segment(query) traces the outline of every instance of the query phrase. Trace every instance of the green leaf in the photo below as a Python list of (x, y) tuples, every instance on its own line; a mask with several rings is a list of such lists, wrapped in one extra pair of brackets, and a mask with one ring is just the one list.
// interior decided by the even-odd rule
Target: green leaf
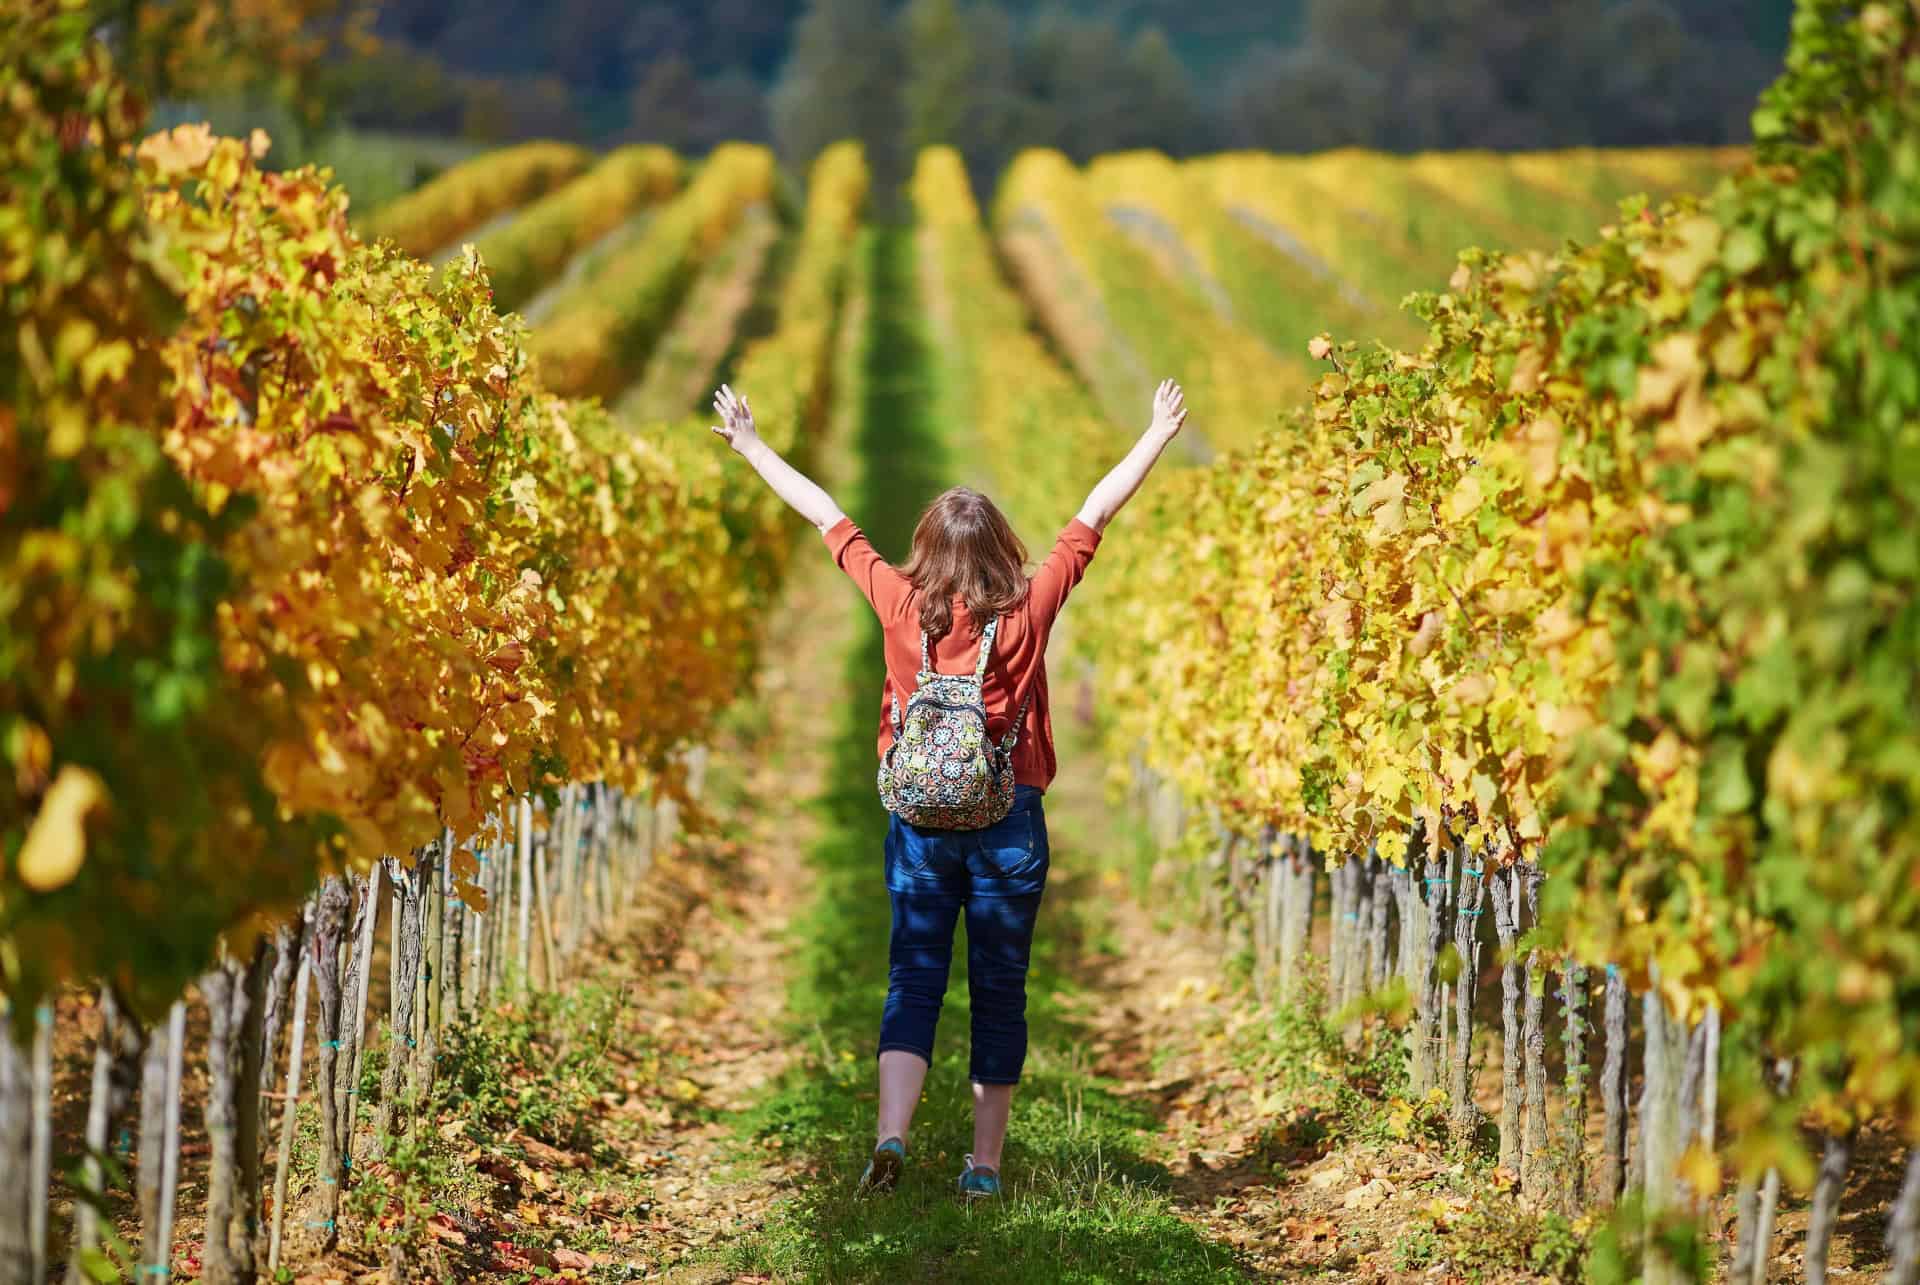
[(1725, 241), (1722, 251), (1722, 261), (1727, 270), (1736, 276), (1743, 276), (1750, 272), (1762, 262), (1766, 253), (1766, 242), (1762, 235), (1752, 227), (1742, 226), (1732, 230)]

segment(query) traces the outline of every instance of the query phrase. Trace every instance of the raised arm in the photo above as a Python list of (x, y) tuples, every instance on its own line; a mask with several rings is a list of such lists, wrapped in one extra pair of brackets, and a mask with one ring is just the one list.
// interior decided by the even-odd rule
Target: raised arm
[(1165, 448), (1181, 430), (1187, 417), (1182, 388), (1172, 380), (1165, 380), (1156, 391), (1150, 425), (1126, 456), (1090, 492), (1078, 515), (1080, 521), (1100, 532), (1137, 491)]
[(734, 393), (724, 384), (715, 396), (714, 406), (723, 423), (711, 428), (748, 462), (781, 499), (823, 533), (836, 524), (845, 516), (832, 498), (820, 487), (791, 466), (759, 438), (746, 399)]

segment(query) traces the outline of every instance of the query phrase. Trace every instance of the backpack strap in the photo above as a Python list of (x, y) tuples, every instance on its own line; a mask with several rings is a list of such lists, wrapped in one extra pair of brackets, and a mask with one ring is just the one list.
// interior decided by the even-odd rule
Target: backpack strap
[[(1019, 733), (1034, 695), (1032, 687), (1019, 705), (1009, 730), (1001, 744), (1002, 751), (1010, 755), (1018, 742)], [(983, 630), (981, 649), (975, 675), (976, 681), (983, 684), (993, 642), (997, 632), (997, 616)]]
[(932, 664), (930, 658), (929, 634), (922, 630), (922, 641), (920, 670), (921, 674), (932, 672)]
[(1003, 751), (1010, 756), (1018, 742), (1019, 735), (1034, 694), (1031, 687), (1026, 697), (1020, 704), (1007, 734), (1003, 739), (1001, 746)]
[(997, 630), (998, 616), (987, 622), (982, 632), (981, 644), (974, 677), (976, 684), (983, 684)]

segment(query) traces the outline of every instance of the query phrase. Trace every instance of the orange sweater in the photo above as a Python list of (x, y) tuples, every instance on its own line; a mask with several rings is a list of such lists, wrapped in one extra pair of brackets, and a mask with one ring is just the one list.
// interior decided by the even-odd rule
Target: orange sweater
[[(1001, 620), (983, 689), (990, 737), (1003, 738), (1020, 701), (1033, 693), (1013, 759), (1016, 782), (1045, 789), (1056, 773), (1044, 654), (1054, 619), (1087, 568), (1101, 539), (1098, 533), (1076, 518), (1070, 522), (1030, 581), (1026, 602)], [(881, 696), (878, 748), (883, 755), (892, 740), (891, 711), (896, 692), (903, 708), (917, 684), (921, 638), (918, 620), (921, 597), (904, 575), (882, 558), (851, 519), (843, 519), (824, 534), (837, 565), (854, 581), (873, 608), (883, 627), (886, 676)], [(962, 600), (954, 598), (953, 629), (930, 648), (934, 668), (940, 673), (970, 673), (977, 660), (981, 626), (973, 621)]]

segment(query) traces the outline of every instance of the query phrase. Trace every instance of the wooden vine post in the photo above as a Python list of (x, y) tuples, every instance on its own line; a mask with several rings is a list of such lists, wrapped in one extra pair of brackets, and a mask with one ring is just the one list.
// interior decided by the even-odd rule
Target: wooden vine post
[(0, 1154), (15, 1158), (0, 1170), (0, 1270), (10, 1279), (27, 1281), (34, 1271), (35, 1253), (32, 1241), (33, 1206), (42, 1202), (33, 1188), (30, 1164), (19, 1163), (32, 1152), (32, 1071), (29, 1052), (22, 1049), (16, 1039), (14, 1015), (10, 1004), (0, 1005), (0, 1082)]
[(270, 1272), (278, 1272), (286, 1219), (286, 1194), (300, 1090), (312, 966), (312, 955), (302, 949), (296, 978), (293, 984), (293, 1010), (278, 1151), (274, 1174), (268, 1268)]
[(178, 1175), (180, 1127), (180, 1101), (186, 1021), (185, 1001), (177, 1001), (171, 1006), (165, 1027), (149, 1033), (141, 1087), (141, 1131), (139, 1157), (142, 1236), (141, 1267), (147, 1275), (164, 1275), (170, 1270)]
[(425, 1007), (419, 1053), (423, 1084), (423, 1099), (432, 1095), (439, 1054), (439, 1042), (442, 1029), (447, 880), (450, 874), (452, 847), (452, 831), (443, 829), (440, 841), (433, 854), (430, 865), (422, 874), (428, 898), (425, 931), (424, 988)]
[[(1523, 1135), (1521, 1179), (1523, 1193), (1540, 1202), (1548, 1202), (1552, 1187), (1546, 1095), (1544, 985), (1545, 980), (1538, 948), (1526, 952), (1522, 1035), (1526, 1118)], [(1538, 895), (1542, 877), (1536, 865), (1523, 863), (1516, 866), (1516, 895), (1523, 895), (1527, 924), (1538, 924)]]
[(255, 1277), (254, 1239), (258, 1230), (260, 1081), (265, 1061), (263, 1044), (265, 996), (273, 961), (268, 938), (262, 936), (245, 963), (230, 958), (222, 960), (202, 979), (201, 992), (209, 1012), (209, 1094), (205, 1118), (210, 1144), (203, 1272), (211, 1285), (248, 1285)]
[(353, 1015), (350, 1025), (343, 1021), (343, 1046), (340, 1057), (346, 1069), (344, 1077), (335, 1072), (335, 1113), (343, 1122), (340, 1132), (343, 1142), (342, 1168), (349, 1181), (353, 1176), (365, 1049), (366, 1020), (372, 973), (372, 960), (385, 862), (376, 862), (368, 873), (355, 881), (358, 893), (352, 926), (353, 947), (346, 983)]
[(337, 876), (325, 880), (315, 903), (310, 950), (312, 983), (320, 1006), (317, 1027), (317, 1077), (315, 1091), (321, 1112), (320, 1153), (316, 1176), (319, 1186), (319, 1212), (313, 1223), (324, 1251), (337, 1244), (341, 1183), (345, 1173), (345, 1149), (337, 1081), (341, 1076), (342, 990), (339, 947), (347, 923), (349, 894), (345, 881)]
[(1370, 858), (1371, 872), (1371, 918), (1368, 928), (1368, 936), (1371, 943), (1371, 969), (1368, 979), (1368, 989), (1376, 993), (1385, 988), (1392, 973), (1390, 922), (1393, 907), (1395, 903), (1393, 874), (1387, 862), (1376, 853)]
[(1468, 852), (1464, 839), (1456, 845), (1458, 878), (1453, 943), (1461, 964), (1455, 992), (1455, 1038), (1452, 1054), (1450, 1131), (1457, 1145), (1469, 1143), (1477, 1131), (1481, 1113), (1474, 1101), (1472, 1089), (1472, 1043), (1473, 1013), (1480, 959), (1479, 927), (1485, 900), (1485, 854)]
[(515, 807), (516, 829), (516, 866), (518, 877), (517, 904), (518, 919), (517, 923), (516, 988), (522, 990), (529, 986), (531, 978), (531, 937), (534, 882), (533, 821), (531, 800), (523, 794)]
[(1416, 1016), (1412, 1027), (1411, 1088), (1420, 1097), (1440, 1083), (1439, 1049), (1446, 1018), (1442, 1003), (1439, 963), (1441, 946), (1449, 926), (1452, 883), (1442, 837), (1436, 834), (1428, 834), (1425, 841), (1427, 854), (1423, 874), (1425, 939), (1420, 952)]
[[(387, 1061), (383, 1071), (376, 1143), (383, 1156), (390, 1142), (403, 1128), (400, 1113), (404, 1083), (413, 1076), (415, 1006), (419, 968), (420, 913), (419, 870), (399, 868), (390, 869), (400, 909), (393, 922), (392, 947), (398, 961), (398, 974), (391, 1001)], [(416, 1104), (408, 1102), (408, 1115)]]
[(110, 986), (100, 987), (97, 1009), (100, 1019), (100, 1033), (94, 1049), (84, 1141), (86, 1149), (80, 1172), (80, 1188), (76, 1195), (73, 1238), (67, 1273), (67, 1285), (82, 1285), (93, 1279), (93, 1269), (100, 1242), (100, 1203), (104, 1195), (104, 1174), (101, 1159), (107, 1154), (113, 1121), (125, 1107), (125, 1100), (117, 1091), (114, 1072), (122, 1034), (117, 1001)]
[(1652, 985), (1642, 1000), (1646, 1036), (1646, 1088), (1643, 1100), (1641, 1126), (1645, 1163), (1643, 1179), (1646, 1220), (1643, 1254), (1646, 1285), (1686, 1285), (1686, 1272), (1668, 1253), (1664, 1230), (1677, 1205), (1678, 1162), (1681, 1150), (1680, 1082), (1687, 1053), (1686, 1031), (1668, 1009), (1659, 993), (1657, 971)]
[(1910, 1146), (1902, 1184), (1889, 1212), (1886, 1237), (1889, 1259), (1884, 1285), (1920, 1285), (1920, 1145)]
[(1840, 1204), (1857, 1137), (1857, 1127), (1849, 1127), (1843, 1132), (1828, 1135), (1824, 1141), (1813, 1194), (1803, 1254), (1803, 1263), (1806, 1285), (1825, 1285), (1832, 1234), (1838, 1219)]
[(1569, 957), (1562, 965), (1562, 1008), (1564, 1019), (1564, 1125), (1561, 1148), (1565, 1164), (1563, 1208), (1571, 1217), (1584, 1211), (1587, 1201), (1586, 1127), (1588, 1118), (1587, 1011), (1587, 969)]
[(1593, 1194), (1602, 1207), (1611, 1207), (1625, 1189), (1629, 1121), (1626, 1068), (1628, 1037), (1628, 996), (1626, 984), (1617, 966), (1608, 963), (1605, 970), (1604, 1001), (1605, 1047), (1601, 1084), (1603, 1119), (1602, 1157)]
[(1487, 881), (1502, 958), (1502, 1091), (1499, 1127), (1499, 1165), (1517, 1178), (1522, 1174), (1522, 1111), (1524, 1100), (1522, 1061), (1522, 1033), (1520, 1019), (1523, 988), (1522, 967), (1517, 955), (1521, 905), (1520, 868), (1517, 862), (1491, 872)]

